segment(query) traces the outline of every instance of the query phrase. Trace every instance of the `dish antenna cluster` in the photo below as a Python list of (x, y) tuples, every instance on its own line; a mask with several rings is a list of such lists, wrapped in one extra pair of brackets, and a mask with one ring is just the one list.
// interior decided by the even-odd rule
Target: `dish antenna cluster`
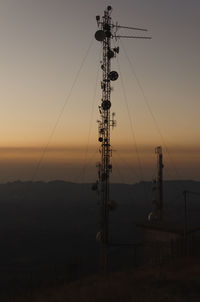
[(109, 213), (114, 207), (114, 202), (110, 200), (110, 175), (112, 171), (112, 166), (111, 161), (112, 153), (110, 131), (116, 124), (114, 113), (110, 114), (111, 104), (111, 82), (116, 81), (119, 76), (118, 72), (111, 69), (111, 61), (116, 57), (119, 52), (119, 47), (113, 46), (113, 39), (117, 42), (119, 38), (128, 38), (151, 39), (151, 37), (135, 36), (126, 36), (118, 35), (118, 30), (122, 28), (140, 31), (146, 31), (148, 30), (136, 27), (119, 26), (118, 23), (114, 24), (111, 17), (112, 8), (110, 5), (105, 9), (103, 17), (97, 16), (96, 18), (98, 29), (95, 34), (95, 39), (101, 43), (102, 49), (102, 62), (101, 60), (102, 78), (101, 84), (102, 94), (101, 105), (99, 106), (100, 118), (98, 122), (99, 128), (99, 137), (98, 139), (101, 145), (100, 148), (101, 160), (98, 165), (98, 178), (97, 182), (93, 187), (93, 189), (97, 190), (100, 196), (101, 216), (100, 230), (97, 234), (97, 240), (101, 241), (102, 250), (102, 264), (105, 272), (107, 269), (107, 265), (109, 241)]

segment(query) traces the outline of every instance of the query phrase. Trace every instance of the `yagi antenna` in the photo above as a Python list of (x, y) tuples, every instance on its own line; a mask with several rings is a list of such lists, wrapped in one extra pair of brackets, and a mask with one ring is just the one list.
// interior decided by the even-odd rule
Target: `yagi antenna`
[(122, 28), (134, 30), (145, 31), (145, 32), (149, 30), (141, 28), (135, 27), (122, 26), (117, 24), (115, 25), (113, 25), (113, 27)]
[(117, 38), (128, 38), (143, 39), (152, 39), (152, 37), (138, 36), (134, 36), (120, 35), (115, 35), (112, 37)]
[(118, 25), (116, 22), (116, 25), (113, 25), (113, 28), (116, 28), (116, 32), (112, 34), (114, 35), (112, 37), (117, 39), (118, 38), (128, 38), (143, 39), (151, 39), (151, 37), (149, 36), (137, 36), (121, 35), (117, 35), (116, 33), (120, 27), (121, 28), (128, 29), (132, 30), (143, 31), (147, 32), (148, 30), (143, 28), (133, 27), (124, 26)]
[[(111, 116), (111, 94), (112, 90), (111, 83), (118, 79), (119, 75), (116, 71), (112, 70), (111, 65), (112, 60), (119, 54), (119, 46), (116, 45), (116, 40), (122, 38), (151, 39), (151, 37), (145, 36), (130, 35), (130, 36), (118, 34), (118, 30), (121, 28), (147, 32), (147, 29), (135, 27), (122, 26), (114, 23), (111, 17), (112, 8), (111, 6), (107, 6), (102, 17), (96, 15), (96, 18), (98, 29), (95, 34), (95, 39), (101, 43), (102, 49), (102, 59), (101, 63), (102, 75), (101, 86), (102, 92), (101, 103), (99, 107), (100, 119), (98, 120), (99, 132), (98, 140), (100, 144), (99, 152), (101, 157), (100, 161), (97, 165), (98, 169), (98, 179), (92, 188), (98, 192), (100, 208), (101, 208), (101, 214), (100, 229), (95, 238), (101, 243), (101, 254), (102, 266), (105, 272), (107, 271), (108, 263), (108, 249), (110, 244), (109, 225), (109, 219), (110, 211), (115, 210), (115, 202), (110, 199), (110, 175), (112, 172), (112, 165), (111, 160), (112, 156), (111, 137), (111, 129), (116, 125), (115, 116), (113, 113)], [(115, 42), (113, 43), (114, 38)]]

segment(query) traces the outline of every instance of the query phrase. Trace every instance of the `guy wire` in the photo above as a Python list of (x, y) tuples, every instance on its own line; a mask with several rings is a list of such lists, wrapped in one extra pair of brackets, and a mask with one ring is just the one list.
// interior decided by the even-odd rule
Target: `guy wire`
[(54, 134), (60, 120), (66, 107), (69, 102), (71, 96), (76, 83), (77, 83), (78, 78), (82, 69), (87, 58), (93, 43), (93, 37), (81, 62), (79, 69), (78, 69), (71, 87), (67, 96), (54, 124), (52, 131), (51, 131), (46, 144), (42, 151), (41, 155), (33, 173), (33, 175), (31, 179), (31, 181), (34, 181), (40, 168), (42, 162), (45, 156), (49, 146)]

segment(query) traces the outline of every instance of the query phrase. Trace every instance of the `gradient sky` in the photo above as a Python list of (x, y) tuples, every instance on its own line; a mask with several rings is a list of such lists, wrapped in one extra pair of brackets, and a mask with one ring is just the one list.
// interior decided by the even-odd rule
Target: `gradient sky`
[[(148, 28), (153, 40), (123, 40), (120, 44), (120, 53), (117, 60), (113, 61), (113, 69), (120, 71), (120, 79), (113, 84), (112, 109), (116, 113), (117, 127), (112, 131), (113, 158), (113, 181), (126, 182), (134, 182), (143, 179), (151, 180), (155, 176), (156, 160), (154, 149), (157, 145), (162, 145), (164, 150), (165, 174), (166, 179), (193, 179), (200, 180), (200, 133), (199, 120), (200, 104), (199, 99), (200, 91), (200, 0), (127, 0), (123, 1), (75, 0), (0, 0), (0, 105), (0, 182), (18, 179), (33, 179), (38, 180), (63, 179), (71, 181), (91, 181), (96, 179), (96, 163), (99, 157), (98, 150), (98, 137), (96, 121), (99, 117), (97, 108), (101, 98), (99, 61), (101, 53), (101, 44), (94, 39), (94, 34), (97, 29), (95, 16), (102, 13), (107, 4), (113, 5), (112, 17), (122, 25)], [(69, 97), (70, 90), (90, 43), (91, 47), (77, 81)], [(67, 98), (68, 100), (64, 111), (58, 120), (59, 115)], [(123, 49), (132, 63), (133, 71)], [(121, 29), (122, 34), (132, 33)], [(48, 147), (44, 155), (43, 150), (48, 143)]]

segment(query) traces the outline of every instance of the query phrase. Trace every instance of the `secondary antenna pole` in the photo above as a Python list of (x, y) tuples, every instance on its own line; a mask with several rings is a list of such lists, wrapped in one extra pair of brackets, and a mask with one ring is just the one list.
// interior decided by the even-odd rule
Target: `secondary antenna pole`
[(157, 159), (158, 173), (157, 177), (158, 195), (158, 201), (159, 219), (162, 220), (163, 218), (163, 167), (164, 169), (163, 160), (162, 148), (163, 147), (159, 146), (155, 149), (155, 153), (157, 154)]
[[(119, 47), (113, 46), (111, 42), (114, 38), (116, 43), (119, 38), (125, 37), (117, 35), (118, 28), (124, 28), (129, 29), (146, 31), (145, 29), (124, 27), (113, 23), (111, 18), (112, 6), (107, 6), (102, 17), (96, 16), (97, 24), (99, 28), (95, 34), (95, 39), (102, 43), (102, 62), (101, 60), (102, 78), (101, 84), (102, 94), (101, 105), (99, 106), (100, 118), (98, 122), (99, 126), (99, 136), (98, 140), (102, 144), (99, 150), (101, 154), (101, 161), (98, 165), (98, 180), (96, 184), (93, 188), (99, 191), (98, 192), (100, 197), (101, 215), (100, 230), (97, 234), (97, 240), (100, 240), (101, 244), (101, 262), (104, 272), (106, 272), (108, 268), (108, 259), (109, 237), (109, 213), (113, 206), (110, 200), (110, 175), (112, 171), (112, 166), (111, 162), (112, 152), (110, 133), (111, 127), (115, 127), (116, 123), (114, 119), (114, 112), (111, 117), (110, 109), (111, 107), (111, 81), (117, 80), (119, 75), (116, 71), (111, 71), (111, 59), (115, 58), (119, 51)], [(149, 37), (125, 36), (128, 38), (151, 38)]]

